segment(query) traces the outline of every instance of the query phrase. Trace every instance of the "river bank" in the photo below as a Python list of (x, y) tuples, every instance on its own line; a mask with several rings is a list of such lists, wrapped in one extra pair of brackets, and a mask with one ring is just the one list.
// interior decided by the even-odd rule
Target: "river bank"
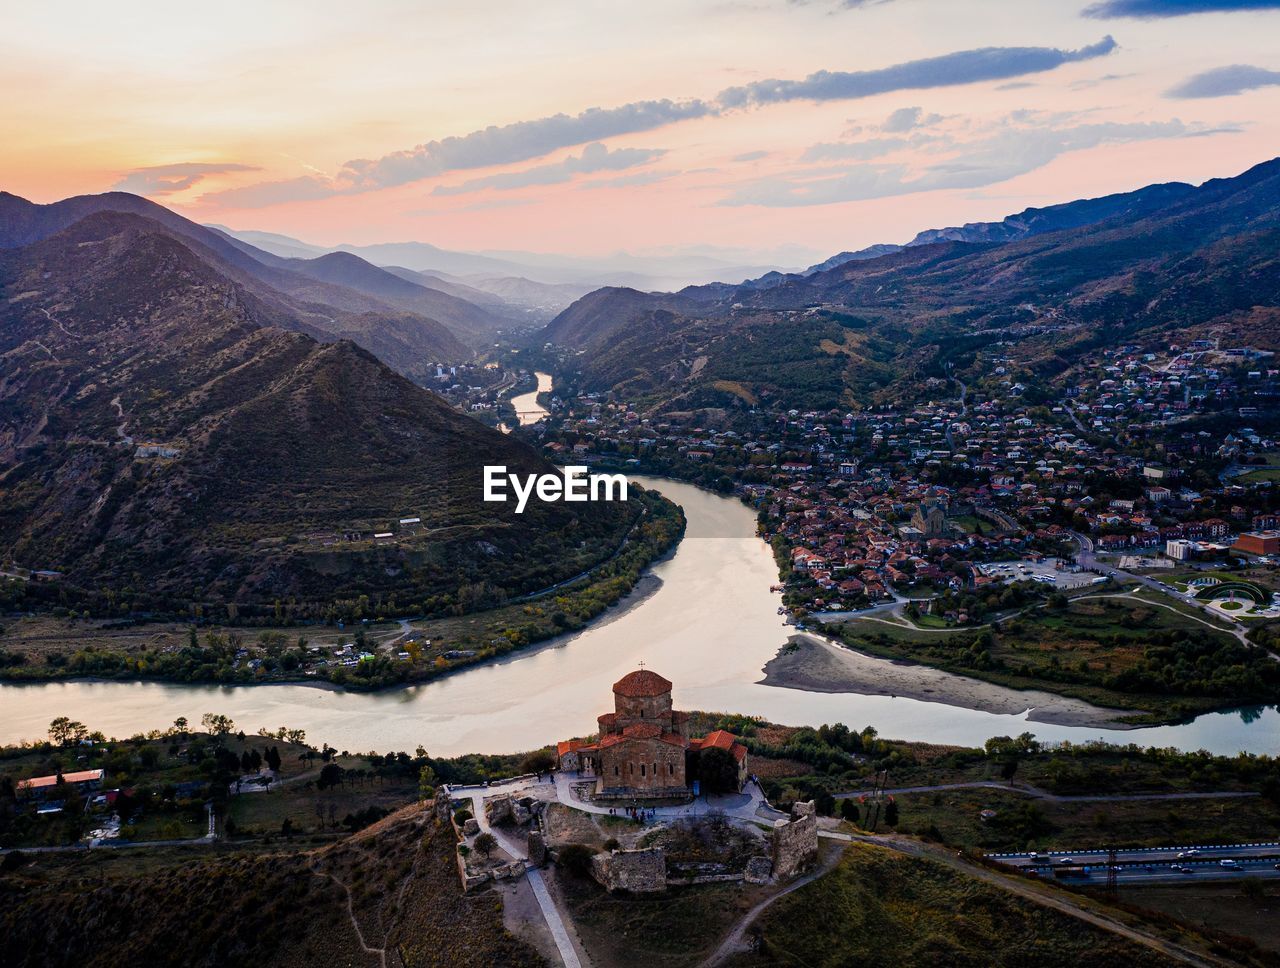
[(682, 483), (633, 475), (631, 481), (660, 492), (684, 508), (685, 538), (647, 571), (657, 584), (646, 582), (585, 628), (422, 683), (383, 690), (319, 689), (288, 683), (266, 689), (233, 683), (214, 685), (124, 681), (57, 681), (40, 684), (0, 684), (0, 743), (43, 736), (52, 717), (66, 714), (109, 735), (129, 735), (182, 716), (195, 723), (207, 712), (227, 715), (248, 732), (288, 724), (341, 749), (413, 750), (420, 744), (437, 756), (522, 751), (594, 731), (599, 714), (610, 708), (612, 684), (642, 663), (673, 681), (676, 708), (753, 715), (771, 722), (813, 726), (829, 723), (874, 725), (881, 735), (916, 741), (980, 747), (989, 737), (1033, 732), (1042, 742), (1099, 740), (1234, 755), (1239, 752), (1272, 753), (1280, 744), (1280, 712), (1260, 707), (1206, 714), (1174, 725), (1119, 729), (1102, 725), (1067, 726), (1028, 717), (1025, 693), (1015, 712), (1003, 713), (946, 704), (936, 692), (919, 699), (898, 695), (808, 691), (760, 684), (761, 670), (796, 631), (778, 614), (777, 567), (769, 546), (757, 537), (755, 515), (741, 503)]
[(651, 569), (674, 554), (685, 530), (685, 517), (679, 506), (650, 491), (636, 495), (642, 511), (619, 549), (584, 574), (489, 610), (435, 618), (380, 616), (370, 624), (326, 626), (192, 626), (176, 621), (134, 624), (41, 614), (10, 617), (0, 629), (0, 681), (15, 683), (140, 681), (227, 686), (293, 685), (367, 692), (432, 682), (460, 671), (525, 653), (533, 646), (566, 639), (626, 613), (660, 586)]
[(871, 696), (885, 696), (946, 704), (999, 715), (1026, 715), (1027, 721), (1070, 727), (1098, 727), (1121, 730), (1138, 728), (1122, 718), (1133, 715), (1133, 711), (1105, 708), (1048, 692), (1015, 690), (922, 665), (868, 656), (810, 633), (796, 633), (764, 667), (763, 685), (820, 693), (846, 693)]

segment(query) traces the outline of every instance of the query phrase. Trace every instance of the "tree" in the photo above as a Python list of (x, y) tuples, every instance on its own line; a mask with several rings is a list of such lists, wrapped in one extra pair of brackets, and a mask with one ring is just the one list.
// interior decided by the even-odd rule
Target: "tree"
[(280, 833), (287, 841), (290, 840), (293, 832), (293, 823), (291, 818), (286, 817), (283, 821), (281, 825)]
[(317, 787), (322, 790), (332, 786), (339, 785), (343, 782), (344, 772), (342, 768), (335, 763), (327, 763), (322, 769), (319, 777), (317, 781)]
[(1019, 762), (1016, 756), (1010, 756), (1001, 762), (1001, 777), (1011, 783), (1018, 770)]
[(179, 736), (186, 736), (188, 729), (188, 721), (185, 717), (181, 717), (176, 718), (173, 725), (173, 732)]
[(486, 831), (478, 834), (475, 838), (473, 844), (474, 848), (488, 859), (492, 852), (499, 846), (496, 838), (493, 834)]
[(891, 799), (885, 806), (884, 815), (884, 820), (887, 826), (896, 827), (899, 820), (899, 809), (896, 801)]
[(860, 819), (860, 812), (856, 801), (850, 798), (846, 798), (841, 801), (840, 812), (842, 819), (854, 824), (858, 824)]
[(235, 727), (234, 721), (223, 714), (207, 713), (202, 718), (202, 724), (208, 732), (218, 737), (222, 737), (232, 732)]
[(698, 774), (705, 793), (726, 793), (738, 791), (738, 762), (729, 751), (714, 746), (701, 751), (698, 755)]
[(429, 764), (424, 764), (419, 771), (419, 795), (421, 799), (425, 800), (433, 798), (435, 794), (435, 785), (437, 780), (435, 772)]
[(556, 763), (554, 754), (548, 749), (543, 749), (531, 753), (525, 757), (521, 764), (521, 773), (539, 773), (551, 771)]
[(63, 716), (55, 718), (51, 723), (49, 729), (49, 735), (52, 741), (64, 747), (84, 740), (88, 735), (88, 728), (83, 724)]
[(264, 757), (267, 765), (274, 773), (278, 773), (281, 766), (281, 757), (277, 748), (274, 745), (267, 749)]
[(557, 857), (557, 863), (572, 873), (579, 876), (587, 876), (590, 871), (592, 859), (595, 852), (590, 846), (579, 843), (570, 843), (561, 848)]

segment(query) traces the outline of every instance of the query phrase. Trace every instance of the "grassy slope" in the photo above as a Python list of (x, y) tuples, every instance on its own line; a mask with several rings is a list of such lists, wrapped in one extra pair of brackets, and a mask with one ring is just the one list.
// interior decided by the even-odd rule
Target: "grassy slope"
[(762, 953), (738, 958), (740, 965), (883, 966), (942, 964), (954, 966), (1061, 966), (1073, 968), (1108, 965), (1153, 966), (1168, 962), (1146, 949), (928, 861), (904, 857), (877, 846), (853, 845), (833, 872), (774, 904), (757, 924), (763, 935)]
[(501, 906), (490, 894), (462, 897), (453, 864), (453, 833), (422, 819), (420, 808), (412, 807), (338, 845), (313, 851), (242, 852), (223, 851), (194, 860), (190, 851), (143, 855), (102, 852), (72, 859), (48, 857), (0, 876), (0, 963), (14, 967), (63, 965), (94, 966), (138, 965), (239, 966), (377, 965), (377, 957), (361, 952), (347, 912), (347, 893), (368, 945), (398, 949), (408, 965), (445, 963), (457, 966), (536, 965), (542, 961), (531, 949), (504, 932)]
[[(833, 628), (843, 641), (860, 651), (895, 658), (904, 658), (1019, 689), (1039, 689), (1079, 698), (1098, 705), (1150, 713), (1146, 718), (1167, 719), (1237, 704), (1238, 700), (1187, 681), (1173, 681), (1162, 691), (1118, 687), (1110, 677), (1145, 666), (1151, 632), (1186, 632), (1207, 637), (1215, 646), (1230, 647), (1234, 639), (1177, 611), (1126, 599), (1091, 598), (1073, 601), (1065, 611), (1034, 609), (1000, 624), (986, 658), (969, 649), (980, 632), (957, 629), (954, 635), (914, 632), (879, 623), (853, 621)], [(1269, 671), (1262, 652), (1242, 653), (1242, 657), (1263, 672)]]

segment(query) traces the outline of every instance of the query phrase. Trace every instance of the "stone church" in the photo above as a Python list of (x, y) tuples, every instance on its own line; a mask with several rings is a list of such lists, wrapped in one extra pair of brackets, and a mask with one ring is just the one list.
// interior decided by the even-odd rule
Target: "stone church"
[(700, 751), (714, 747), (726, 750), (738, 764), (738, 786), (740, 790), (747, 777), (747, 749), (731, 734), (720, 729), (703, 738), (689, 738), (689, 714), (672, 709), (672, 683), (651, 670), (639, 669), (613, 683), (614, 711), (598, 716), (599, 735), (595, 742), (565, 741), (557, 745), (557, 758), (560, 769), (596, 779), (596, 795), (602, 797), (687, 797)]

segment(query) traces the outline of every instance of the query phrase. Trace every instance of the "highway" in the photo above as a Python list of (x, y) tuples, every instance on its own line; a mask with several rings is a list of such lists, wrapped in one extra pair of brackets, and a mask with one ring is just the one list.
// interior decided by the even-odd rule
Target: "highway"
[[(1117, 882), (1129, 884), (1241, 878), (1246, 876), (1280, 880), (1280, 843), (1249, 844), (1120, 849), (1116, 851)], [(1108, 877), (1109, 852), (1105, 850), (1088, 850), (1040, 853), (988, 854), (987, 859), (1008, 866), (1025, 874), (1070, 884), (1106, 884)], [(1062, 868), (1072, 868), (1072, 874), (1056, 876)], [(1222, 860), (1234, 860), (1234, 866), (1222, 866)]]

